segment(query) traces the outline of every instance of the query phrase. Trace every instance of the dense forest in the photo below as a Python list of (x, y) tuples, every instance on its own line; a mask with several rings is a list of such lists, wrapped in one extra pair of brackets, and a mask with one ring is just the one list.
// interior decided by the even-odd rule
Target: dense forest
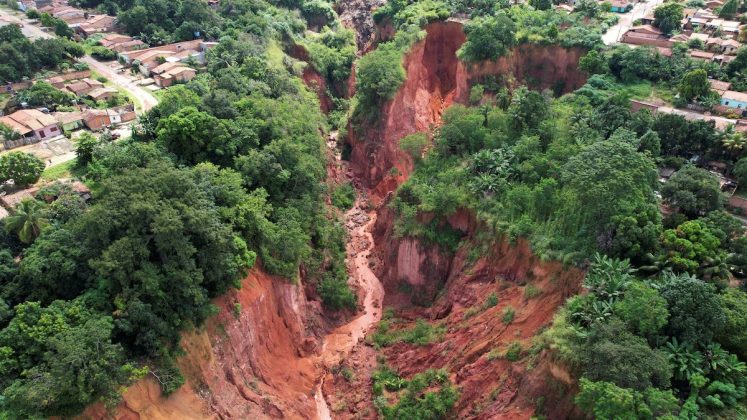
[[(210, 52), (208, 71), (189, 83), (167, 90), (158, 106), (141, 117), (132, 138), (117, 143), (88, 136), (79, 142), (76, 172), (94, 189), (93, 200), (88, 204), (73, 191), (52, 183), (16, 212), (2, 236), (0, 295), (0, 335), (2, 408), (5, 419), (74, 414), (99, 398), (116, 403), (120, 386), (151, 372), (169, 393), (184, 382), (174, 364), (180, 332), (199, 324), (215, 311), (209, 300), (238, 285), (248, 269), (259, 261), (267, 272), (296, 281), (301, 266), (328, 308), (354, 307), (356, 298), (348, 288), (344, 257), (344, 232), (337, 215), (323, 201), (330, 192), (325, 182), (326, 151), (322, 136), (328, 126), (315, 94), (308, 91), (282, 47), (302, 38), (306, 23), (294, 12), (265, 3), (226, 1), (219, 15), (206, 8), (204, 1), (184, 1), (173, 19), (179, 22), (200, 17), (182, 15), (190, 10), (207, 13), (220, 33), (220, 44)], [(14, 71), (26, 76), (58, 56), (49, 54), (53, 47), (68, 48), (69, 41), (25, 41), (13, 25), (3, 29), (3, 52), (27, 54), (23, 60), (1, 60), (25, 66)], [(161, 25), (153, 32), (172, 32), (175, 27), (151, 11), (148, 15)], [(162, 8), (173, 14), (174, 2), (141, 2), (151, 8)], [(135, 15), (144, 5), (117, 5)], [(67, 54), (82, 55), (75, 43)], [(56, 198), (49, 205), (43, 197)]]

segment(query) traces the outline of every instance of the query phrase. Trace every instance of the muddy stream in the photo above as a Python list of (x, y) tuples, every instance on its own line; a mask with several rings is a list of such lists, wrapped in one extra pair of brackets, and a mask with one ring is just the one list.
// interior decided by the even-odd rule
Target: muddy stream
[(381, 305), (384, 295), (383, 286), (369, 266), (369, 256), (374, 246), (374, 242), (370, 231), (376, 220), (376, 212), (368, 208), (368, 202), (362, 188), (356, 188), (357, 196), (354, 207), (345, 214), (345, 225), (349, 235), (349, 240), (346, 247), (348, 270), (352, 279), (351, 283), (363, 292), (363, 309), (349, 322), (338, 327), (326, 336), (323, 343), (320, 360), (324, 367), (324, 373), (320, 379), (314, 397), (317, 409), (317, 418), (321, 420), (331, 420), (330, 411), (322, 390), (326, 373), (332, 367), (339, 364), (350, 352), (357, 345), (363, 341), (367, 332), (381, 319), (382, 313)]

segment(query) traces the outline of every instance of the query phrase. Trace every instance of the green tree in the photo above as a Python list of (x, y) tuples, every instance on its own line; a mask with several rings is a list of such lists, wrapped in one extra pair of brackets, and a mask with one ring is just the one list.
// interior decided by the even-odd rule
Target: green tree
[(675, 173), (661, 189), (662, 198), (668, 204), (689, 217), (694, 218), (719, 209), (723, 206), (723, 195), (717, 178), (705, 170), (691, 165), (687, 165)]
[(721, 244), (718, 238), (712, 234), (705, 224), (700, 221), (686, 221), (676, 228), (664, 231), (661, 238), (663, 264), (668, 268), (676, 272), (688, 272), (692, 274), (701, 273), (716, 259), (722, 256)]
[(655, 204), (646, 204), (631, 209), (621, 214), (612, 216), (610, 229), (611, 239), (609, 246), (603, 246), (602, 249), (609, 254), (621, 258), (628, 258), (635, 263), (641, 264), (647, 260), (649, 255), (655, 255), (657, 250), (662, 229), (661, 222), (661, 215), (658, 208)]
[(126, 371), (123, 367), (124, 356), (122, 347), (111, 342), (113, 327), (112, 318), (89, 310), (80, 299), (72, 302), (57, 301), (45, 309), (35, 302), (24, 303), (16, 307), (16, 315), (7, 327), (0, 332), (0, 351), (4, 356), (0, 377), (10, 385), (3, 390), (4, 406), (15, 418), (75, 414), (100, 397), (114, 395), (116, 386), (127, 379)]
[(74, 35), (74, 31), (70, 28), (66, 22), (60, 19), (56, 19), (53, 24), (55, 35), (62, 38), (72, 39)]
[(668, 332), (682, 341), (698, 345), (705, 345), (711, 341), (716, 331), (721, 331), (727, 321), (715, 286), (686, 275), (674, 276), (667, 281), (661, 289), (661, 295), (666, 299), (670, 316), (667, 328)]
[(130, 349), (139, 353), (154, 356), (179, 339), (179, 331), (187, 325), (200, 323), (210, 312), (209, 299), (235, 285), (243, 271), (254, 262), (254, 255), (224, 216), (230, 214), (232, 206), (216, 203), (217, 180), (203, 179), (198, 183), (192, 170), (174, 168), (161, 164), (142, 169), (134, 169), (106, 180), (96, 202), (75, 224), (75, 234), (85, 252), (82, 258), (93, 271), (92, 277), (99, 279), (99, 290), (110, 298), (103, 310), (116, 311), (115, 330)]
[(737, 179), (740, 184), (745, 185), (747, 184), (747, 156), (737, 161), (732, 173)]
[(405, 72), (402, 62), (402, 51), (392, 42), (388, 42), (381, 45), (375, 50), (365, 55), (359, 60), (356, 72), (357, 87), (366, 102), (379, 105), (392, 98), (405, 79)]
[(582, 377), (580, 381), (580, 390), (575, 400), (579, 407), (585, 412), (600, 420), (630, 420), (652, 418), (673, 418), (679, 407), (678, 399), (669, 391), (664, 391), (654, 388), (649, 388), (642, 392), (622, 388), (608, 382), (595, 382)]
[(426, 148), (429, 144), (428, 137), (426, 133), (415, 133), (405, 137), (400, 140), (400, 148), (413, 158), (413, 160), (418, 161), (421, 159)]
[(234, 140), (229, 134), (225, 124), (220, 120), (211, 115), (188, 106), (171, 115), (160, 120), (157, 127), (157, 136), (166, 148), (185, 162), (192, 164), (207, 161), (225, 165), (232, 163), (233, 157), (239, 154), (238, 146)]
[(658, 291), (640, 282), (634, 282), (625, 290), (624, 298), (616, 303), (614, 307), (614, 313), (622, 319), (633, 333), (642, 336), (652, 338), (667, 324), (669, 313), (667, 309), (667, 301), (659, 295)]
[(516, 44), (515, 31), (516, 33), (516, 27), (513, 21), (507, 16), (502, 13), (496, 16), (479, 17), (472, 20), (465, 24), (464, 31), (467, 37), (467, 41), (462, 46), (458, 52), (459, 57), (466, 62), (476, 62), (486, 60), (495, 60), (507, 54), (510, 49)]
[(469, 108), (458, 104), (447, 109), (443, 116), (443, 124), (436, 134), (434, 142), (438, 151), (445, 156), (452, 155), (461, 155), (477, 151), (484, 147), (488, 132), (484, 126), (485, 119), (481, 112), (476, 108)]
[(710, 84), (709, 84), (706, 71), (702, 69), (696, 69), (684, 74), (679, 84), (679, 92), (682, 97), (689, 102), (705, 95), (710, 91)]
[(40, 177), (45, 167), (44, 162), (40, 159), (32, 154), (21, 152), (11, 152), (0, 157), (0, 182), (12, 181), (17, 187), (23, 187), (35, 183)]
[(612, 382), (618, 386), (642, 391), (651, 386), (665, 388), (669, 386), (672, 372), (665, 354), (658, 350), (654, 350), (647, 344), (646, 340), (633, 334), (627, 330), (625, 325), (620, 319), (613, 317), (609, 321), (593, 323), (581, 355), (584, 376), (592, 380)]
[(29, 106), (36, 107), (46, 107), (52, 109), (56, 109), (57, 106), (64, 105), (69, 105), (73, 103), (74, 96), (61, 90), (56, 88), (48, 83), (41, 81), (37, 82), (28, 89), (19, 92), (17, 100), (22, 103), (26, 102)]
[(586, 72), (590, 75), (599, 74), (606, 74), (609, 70), (606, 58), (603, 53), (596, 50), (590, 51), (579, 60), (579, 68)]
[(553, 4), (551, 0), (530, 0), (530, 2), (529, 2), (531, 6), (538, 10), (548, 10), (552, 8)]
[(34, 199), (27, 199), (20, 202), (10, 215), (6, 217), (4, 221), (6, 231), (16, 234), (21, 242), (28, 244), (34, 241), (40, 235), (43, 228), (48, 224), (48, 220), (44, 218), (43, 205), (41, 202)]
[(608, 228), (613, 216), (625, 214), (631, 209), (647, 205), (654, 202), (653, 190), (657, 177), (655, 166), (651, 158), (636, 151), (632, 145), (620, 142), (601, 141), (590, 145), (568, 161), (562, 171), (562, 179), (566, 186), (575, 196), (573, 212), (588, 226), (593, 227), (594, 237)]
[(654, 17), (655, 19), (653, 24), (666, 34), (670, 34), (674, 30), (680, 27), (681, 22), (683, 18), (683, 5), (678, 3), (667, 3), (656, 8), (654, 12)]
[(718, 16), (724, 18), (733, 18), (737, 13), (739, 4), (738, 0), (726, 0), (719, 10), (718, 12)]
[(747, 359), (747, 293), (733, 288), (728, 288), (724, 293), (719, 296), (722, 309), (724, 313), (726, 321), (720, 329), (715, 333), (715, 339), (726, 348), (735, 353), (743, 360)]
[(94, 153), (101, 143), (95, 136), (88, 132), (84, 132), (78, 139), (76, 150), (77, 164), (84, 167), (93, 160)]

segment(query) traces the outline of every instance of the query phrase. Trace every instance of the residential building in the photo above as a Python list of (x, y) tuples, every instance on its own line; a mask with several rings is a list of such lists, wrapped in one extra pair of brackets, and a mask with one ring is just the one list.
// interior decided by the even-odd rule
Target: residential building
[(95, 109), (89, 109), (83, 113), (83, 121), (86, 127), (87, 127), (91, 130), (95, 131), (103, 129), (111, 124), (108, 112), (107, 110)]
[(108, 101), (117, 94), (117, 90), (112, 88), (101, 87), (103, 88), (97, 88), (92, 90), (85, 95), (95, 101)]
[(83, 114), (80, 112), (57, 112), (53, 113), (53, 117), (57, 120), (59, 124), (62, 128), (63, 132), (68, 132), (76, 130), (83, 127)]
[(731, 83), (713, 79), (709, 79), (710, 88), (716, 92), (720, 95), (721, 95), (725, 92), (730, 89), (731, 85)]
[(633, 7), (632, 1), (624, 0), (612, 0), (611, 5), (610, 11), (616, 13), (626, 13), (630, 11)]
[(101, 45), (117, 52), (131, 51), (143, 48), (144, 44), (141, 40), (137, 40), (127, 35), (113, 34), (108, 34), (99, 41)]
[(175, 83), (184, 83), (193, 79), (196, 74), (195, 70), (180, 63), (176, 62), (168, 62), (154, 68), (152, 72), (155, 84), (161, 87), (167, 87), (172, 85)]
[(727, 90), (722, 94), (721, 101), (721, 105), (728, 107), (733, 109), (742, 110), (743, 115), (747, 113), (747, 93), (733, 91)]
[(99, 89), (103, 87), (103, 83), (93, 79), (88, 78), (84, 78), (75, 82), (65, 85), (65, 89), (70, 92), (78, 96), (84, 96), (94, 90)]
[(138, 65), (141, 71), (145, 76), (149, 77), (153, 69), (166, 62), (180, 62), (192, 58), (197, 64), (205, 64), (205, 52), (217, 44), (213, 42), (207, 42), (200, 40), (194, 40), (174, 44), (170, 44), (141, 50), (121, 52), (119, 56), (127, 65)]
[(708, 61), (713, 61), (714, 58), (716, 54), (715, 53), (697, 50), (692, 50), (688, 53), (692, 59)]
[(115, 29), (116, 23), (116, 18), (108, 15), (96, 15), (81, 23), (76, 29), (77, 33), (84, 37), (88, 37), (94, 34), (106, 32), (109, 32)]
[(671, 48), (674, 43), (665, 36), (662, 31), (650, 25), (640, 25), (630, 28), (623, 36), (621, 42), (636, 45), (648, 45), (658, 47)]
[(4, 124), (17, 132), (26, 139), (39, 141), (54, 137), (61, 134), (56, 119), (49, 115), (34, 109), (27, 109), (18, 111), (6, 116), (0, 117), (0, 123)]

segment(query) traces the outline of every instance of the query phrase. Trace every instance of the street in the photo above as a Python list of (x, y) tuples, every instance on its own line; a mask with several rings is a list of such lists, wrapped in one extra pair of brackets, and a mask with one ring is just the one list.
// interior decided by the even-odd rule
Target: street
[(5, 22), (10, 23), (14, 23), (22, 26), (21, 29), (23, 34), (28, 38), (32, 40), (43, 38), (53, 38), (55, 35), (43, 31), (40, 27), (29, 24), (26, 19), (21, 19), (17, 17), (10, 11), (4, 8), (0, 8), (0, 25), (3, 25)]
[(85, 56), (79, 60), (86, 63), (90, 66), (90, 68), (106, 78), (112, 83), (125, 90), (135, 98), (137, 99), (136, 106), (142, 106), (138, 113), (142, 113), (149, 110), (157, 105), (158, 101), (153, 95), (142, 87), (137, 85), (133, 80), (115, 70), (109, 67), (109, 63), (100, 62), (89, 56)]
[(651, 0), (649, 1), (636, 3), (630, 12), (623, 14), (619, 14), (619, 19), (617, 24), (609, 28), (607, 32), (602, 37), (603, 43), (606, 45), (617, 43), (624, 33), (632, 26), (634, 21), (642, 18), (650, 11), (656, 8), (659, 4), (663, 3), (663, 0)]

